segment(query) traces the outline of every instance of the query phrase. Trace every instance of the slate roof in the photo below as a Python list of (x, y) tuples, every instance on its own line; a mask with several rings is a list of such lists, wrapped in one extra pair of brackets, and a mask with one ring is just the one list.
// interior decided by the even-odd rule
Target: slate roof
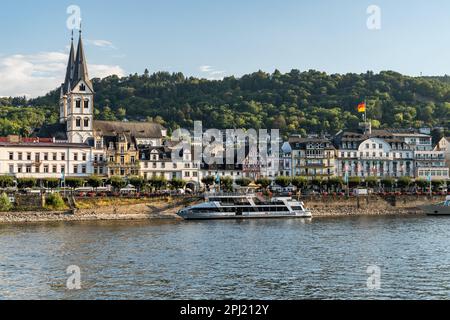
[(129, 139), (130, 137), (137, 138), (163, 138), (162, 131), (165, 129), (160, 124), (144, 122), (129, 122), (107, 121), (94, 121), (94, 131), (100, 132), (104, 136), (108, 135), (125, 134)]
[(57, 124), (47, 125), (44, 126), (39, 129), (35, 135), (40, 138), (54, 138), (57, 140), (64, 141), (68, 140), (67, 133), (67, 128), (66, 124), (62, 124), (58, 123)]

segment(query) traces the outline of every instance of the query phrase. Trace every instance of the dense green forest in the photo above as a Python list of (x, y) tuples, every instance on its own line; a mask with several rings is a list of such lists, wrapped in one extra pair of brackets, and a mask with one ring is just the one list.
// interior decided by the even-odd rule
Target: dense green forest
[[(93, 80), (95, 91), (96, 119), (117, 120), (158, 121), (171, 129), (179, 127), (192, 128), (194, 120), (202, 120), (205, 128), (280, 128), (284, 135), (292, 133), (333, 133), (344, 128), (352, 129), (357, 127), (360, 117), (356, 111), (356, 105), (366, 99), (368, 106), (368, 115), (375, 128), (392, 127), (402, 128), (439, 127), (450, 129), (450, 82), (448, 77), (408, 77), (395, 72), (388, 71), (377, 74), (370, 72), (363, 74), (328, 74), (312, 70), (304, 72), (296, 70), (283, 74), (276, 70), (271, 74), (260, 71), (240, 78), (230, 77), (217, 81), (187, 77), (180, 73), (159, 72), (151, 75), (147, 70), (144, 74), (120, 78), (116, 76)], [(59, 90), (57, 89), (42, 97), (27, 101), (23, 98), (0, 99), (0, 108), (3, 119), (0, 123), (0, 133), (26, 133), (34, 126), (57, 121)]]

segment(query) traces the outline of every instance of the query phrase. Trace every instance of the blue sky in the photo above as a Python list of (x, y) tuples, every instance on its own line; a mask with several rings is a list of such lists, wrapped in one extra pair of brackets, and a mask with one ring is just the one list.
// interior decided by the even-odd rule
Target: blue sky
[[(70, 35), (66, 25), (68, 6), (74, 4), (81, 8), (87, 57), (93, 76), (102, 76), (112, 73), (126, 74), (140, 72), (147, 68), (151, 71), (180, 71), (186, 74), (207, 78), (219, 78), (230, 75), (238, 76), (261, 69), (270, 72), (277, 68), (284, 72), (294, 68), (302, 70), (313, 69), (335, 73), (393, 70), (410, 75), (437, 75), (450, 74), (450, 42), (447, 36), (450, 30), (450, 1), (446, 0), (378, 0), (275, 0), (222, 0), (134, 0), (120, 1), (112, 0), (44, 1), (16, 0), (2, 3), (0, 25), (0, 96), (25, 94), (31, 96), (41, 95), (61, 82)], [(366, 11), (369, 5), (378, 5), (381, 10), (381, 29), (375, 31), (367, 29), (366, 22), (369, 16)]]

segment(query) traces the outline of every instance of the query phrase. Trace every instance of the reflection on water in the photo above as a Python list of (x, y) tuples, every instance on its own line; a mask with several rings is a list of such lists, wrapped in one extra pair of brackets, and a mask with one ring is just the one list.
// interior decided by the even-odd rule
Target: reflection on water
[[(417, 217), (403, 218), (374, 217), (369, 218), (298, 220), (273, 220), (186, 222), (89, 222), (18, 225), (0, 225), (0, 299), (42, 298), (73, 299), (281, 299), (394, 298), (448, 298), (450, 294), (450, 256), (449, 249), (450, 219)], [(76, 265), (81, 268), (82, 290), (70, 291), (66, 289), (66, 267)], [(366, 288), (368, 265), (378, 265), (381, 269), (381, 289), (375, 292)]]

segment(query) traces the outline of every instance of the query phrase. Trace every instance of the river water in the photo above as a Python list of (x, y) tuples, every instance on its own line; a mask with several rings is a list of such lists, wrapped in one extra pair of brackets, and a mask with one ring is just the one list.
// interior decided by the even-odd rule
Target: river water
[[(360, 217), (356, 218), (317, 219), (311, 221), (297, 220), (212, 221), (204, 222), (85, 222), (18, 225), (0, 225), (0, 299), (368, 299), (402, 299), (406, 298), (445, 299), (450, 298), (450, 218), (406, 217)], [(66, 284), (68, 277), (67, 268), (74, 265), (80, 268), (81, 290), (69, 290)], [(367, 273), (369, 266), (375, 274)]]

